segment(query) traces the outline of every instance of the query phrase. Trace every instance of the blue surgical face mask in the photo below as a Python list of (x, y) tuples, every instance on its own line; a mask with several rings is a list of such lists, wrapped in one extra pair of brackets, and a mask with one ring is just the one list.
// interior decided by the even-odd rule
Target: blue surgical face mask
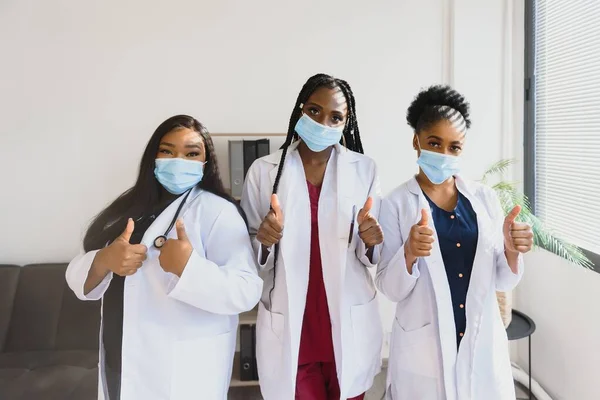
[(343, 131), (344, 126), (333, 128), (320, 124), (312, 119), (308, 115), (303, 114), (295, 126), (295, 130), (303, 141), (309, 148), (312, 152), (320, 152), (324, 150), (328, 147), (334, 145), (340, 141)]
[(428, 178), (433, 184), (437, 184), (439, 185), (460, 172), (460, 158), (457, 156), (448, 155), (421, 149), (420, 155), (417, 161), (417, 163)]
[(166, 190), (173, 194), (178, 195), (183, 193), (198, 184), (203, 179), (204, 167), (205, 163), (199, 161), (187, 160), (179, 158), (157, 158), (155, 161), (155, 168), (154, 172), (156, 178)]

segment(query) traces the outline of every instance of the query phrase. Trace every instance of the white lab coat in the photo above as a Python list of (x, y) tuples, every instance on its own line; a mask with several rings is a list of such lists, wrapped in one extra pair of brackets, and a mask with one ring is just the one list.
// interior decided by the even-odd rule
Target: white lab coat
[[(414, 177), (395, 190), (383, 201), (380, 219), (385, 238), (376, 278), (377, 287), (392, 301), (397, 302), (395, 319), (393, 324), (387, 384), (388, 388), (387, 398), (397, 400), (514, 400), (515, 396), (510, 363), (507, 336), (500, 315), (495, 290), (506, 291), (514, 288), (519, 281), (523, 271), (522, 256), (519, 257), (518, 275), (511, 271), (504, 254), (502, 227), (505, 215), (493, 190), (480, 184), (466, 181), (457, 176), (456, 184), (459, 191), (470, 201), (477, 216), (478, 230), (478, 241), (466, 303), (467, 327), (458, 352), (450, 289), (436, 233), (431, 257), (419, 258), (410, 276), (405, 265), (404, 245), (412, 226), (421, 219), (421, 209), (426, 209), (431, 217), (430, 206)], [(430, 217), (429, 226), (435, 231), (434, 222)]]
[[(135, 274), (125, 278), (122, 354), (121, 400), (192, 400), (225, 400), (230, 380), (236, 341), (236, 331), (239, 313), (252, 309), (260, 298), (263, 283), (258, 276), (255, 259), (245, 224), (234, 205), (211, 193), (194, 188), (180, 214), (194, 250), (181, 277), (165, 272), (158, 263), (159, 250), (152, 246), (154, 239), (165, 232), (172, 220), (183, 196), (176, 200), (161, 213), (145, 233), (142, 243), (148, 247), (147, 259)], [(92, 251), (77, 257), (69, 264), (66, 274), (68, 285), (81, 300), (96, 300), (101, 299), (112, 279), (112, 272), (89, 294), (84, 295), (84, 283), (97, 251)], [(105, 399), (102, 339), (100, 341), (99, 399)], [(174, 227), (167, 237), (176, 238), (176, 232)]]
[[(374, 267), (379, 257), (377, 247), (372, 264), (365, 255), (366, 247), (358, 235), (358, 223), (354, 224), (349, 245), (353, 206), (359, 211), (369, 196), (374, 198), (373, 214), (377, 216), (380, 202), (380, 192), (375, 163), (367, 157), (336, 145), (328, 162), (319, 200), (319, 236), (324, 280), (331, 320), (335, 358), (342, 399), (358, 395), (369, 389), (381, 366), (382, 329), (374, 282), (367, 267)], [(303, 165), (295, 142), (289, 148), (280, 182), (278, 194), (285, 220), (276, 273), (276, 285), (272, 295), (272, 306), (269, 311), (269, 292), (273, 283), (273, 251), (261, 267), (265, 282), (259, 308), (257, 326), (257, 360), (261, 391), (265, 400), (294, 400), (301, 330), (308, 286), (311, 230), (310, 203)], [(243, 191), (242, 206), (247, 214), (251, 234), (255, 235), (270, 206), (270, 199), (281, 155), (280, 151), (255, 161), (248, 173)], [(261, 256), (260, 243), (253, 237), (253, 242), (259, 261)]]

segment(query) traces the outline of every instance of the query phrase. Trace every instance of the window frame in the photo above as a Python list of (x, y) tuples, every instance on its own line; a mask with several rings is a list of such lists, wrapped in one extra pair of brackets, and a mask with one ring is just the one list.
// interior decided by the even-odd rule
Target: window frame
[[(524, 4), (525, 8), (524, 19), (524, 58), (525, 62), (524, 69), (524, 127), (523, 131), (524, 135), (523, 141), (524, 149), (524, 188), (525, 194), (530, 201), (532, 211), (535, 215), (536, 209), (535, 176), (536, 155), (535, 136), (535, 43), (534, 10), (534, 2), (537, 0), (525, 0)], [(587, 249), (582, 248), (583, 253), (591, 260), (594, 265), (594, 270), (600, 274), (600, 255)]]

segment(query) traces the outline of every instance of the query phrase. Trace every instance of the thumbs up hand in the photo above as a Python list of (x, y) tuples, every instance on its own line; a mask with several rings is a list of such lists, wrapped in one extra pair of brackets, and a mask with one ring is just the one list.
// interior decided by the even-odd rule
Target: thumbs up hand
[(268, 248), (280, 241), (283, 235), (284, 219), (283, 213), (277, 195), (273, 194), (271, 197), (271, 209), (263, 220), (257, 232), (256, 239), (263, 245)]
[(419, 222), (411, 227), (410, 233), (405, 245), (405, 256), (407, 267), (412, 274), (412, 266), (418, 257), (425, 257), (430, 255), (434, 244), (433, 230), (428, 226), (429, 218), (426, 209), (421, 209), (421, 218)]
[(159, 262), (164, 271), (172, 273), (180, 277), (182, 274), (188, 262), (193, 250), (193, 247), (189, 239), (182, 219), (178, 219), (176, 225), (177, 239), (168, 239), (160, 249)]
[(130, 244), (130, 240), (134, 230), (134, 222), (130, 217), (124, 231), (108, 246), (98, 252), (94, 262), (98, 265), (120, 276), (127, 276), (132, 275), (142, 266), (143, 262), (146, 258), (147, 249), (145, 245), (138, 244), (134, 245)]
[(370, 213), (373, 203), (372, 197), (368, 197), (363, 207), (359, 212), (357, 217), (359, 236), (362, 240), (367, 248), (371, 248), (383, 242), (384, 237), (383, 232), (376, 218)]
[(531, 227), (528, 223), (515, 222), (515, 220), (521, 211), (521, 206), (517, 205), (511, 211), (505, 218), (503, 226), (503, 230), (505, 250), (512, 253), (525, 253), (531, 250), (533, 243), (533, 232)]

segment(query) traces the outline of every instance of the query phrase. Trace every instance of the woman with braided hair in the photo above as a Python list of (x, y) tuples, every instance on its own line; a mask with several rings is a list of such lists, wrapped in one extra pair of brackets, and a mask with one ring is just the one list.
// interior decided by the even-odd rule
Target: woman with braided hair
[(506, 217), (494, 190), (483, 185), (460, 177), (460, 164), (467, 131), (470, 126), (469, 105), (458, 92), (447, 86), (433, 86), (419, 93), (408, 109), (407, 119), (414, 132), (412, 144), (417, 154), (418, 174), (392, 192), (382, 203), (380, 218), (386, 240), (383, 246), (376, 278), (377, 286), (397, 307), (393, 326), (388, 371), (387, 399), (399, 400), (515, 400), (506, 332), (502, 322), (495, 291), (508, 291), (516, 286), (523, 273), (522, 254), (530, 250), (534, 241), (530, 225), (515, 221), (521, 209), (517, 205)]
[(265, 400), (317, 400), (362, 399), (380, 370), (381, 359), (382, 331), (374, 283), (367, 268), (377, 265), (383, 234), (377, 221), (380, 194), (375, 163), (364, 155), (357, 122), (354, 96), (347, 82), (324, 74), (318, 74), (308, 79), (299, 94), (292, 112), (285, 142), (279, 151), (256, 161), (248, 172), (242, 197), (242, 206), (247, 215), (249, 226), (265, 285), (259, 307), (257, 325), (257, 360), (261, 390)]

